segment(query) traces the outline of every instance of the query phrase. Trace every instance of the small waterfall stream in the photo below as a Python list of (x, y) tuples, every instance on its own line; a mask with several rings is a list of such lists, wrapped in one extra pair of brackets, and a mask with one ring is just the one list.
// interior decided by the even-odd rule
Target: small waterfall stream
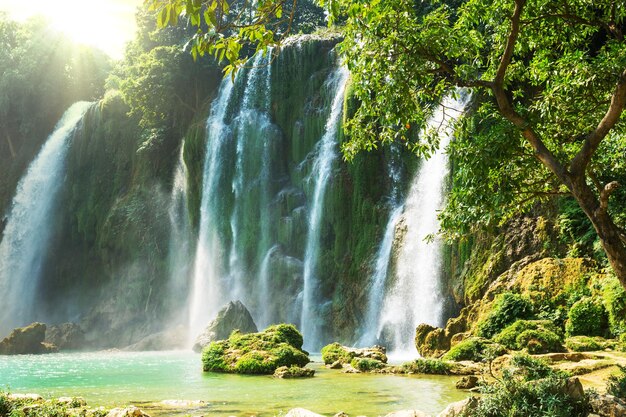
[(230, 136), (230, 128), (226, 123), (227, 108), (233, 91), (233, 81), (229, 78), (224, 78), (212, 106), (211, 112), (206, 122), (207, 142), (203, 173), (203, 188), (200, 209), (199, 233), (195, 258), (192, 284), (190, 293), (189, 334), (192, 343), (197, 334), (202, 330), (221, 303), (221, 283), (219, 278), (218, 257), (222, 250), (216, 230), (213, 226), (217, 221), (219, 183), (224, 174), (222, 164), (225, 157), (226, 146)]
[(448, 172), (448, 159), (445, 151), (453, 133), (448, 125), (459, 116), (464, 105), (455, 101), (447, 100), (438, 109), (428, 122), (427, 129), (446, 129), (441, 135), (440, 147), (431, 157), (422, 163), (415, 177), (404, 205), (402, 218), (397, 226), (403, 228), (402, 243), (397, 255), (396, 275), (384, 298), (377, 331), (393, 351), (397, 355), (414, 354), (413, 338), (416, 326), (422, 323), (438, 326), (443, 324), (444, 295), (441, 286), (441, 270), (442, 264), (441, 241), (436, 237), (429, 242), (426, 237), (437, 234), (439, 227), (437, 212), (443, 207), (444, 197), (444, 182)]
[(332, 75), (331, 83), (336, 86), (330, 114), (327, 120), (324, 135), (318, 143), (317, 156), (314, 162), (312, 171), (309, 178), (314, 184), (313, 196), (309, 210), (308, 232), (304, 260), (304, 285), (302, 293), (302, 308), (300, 325), (305, 341), (305, 348), (314, 350), (320, 348), (319, 331), (322, 323), (317, 309), (320, 304), (321, 298), (319, 292), (319, 280), (317, 276), (317, 263), (319, 259), (319, 253), (321, 225), (325, 193), (331, 174), (333, 163), (338, 156), (337, 145), (337, 139), (341, 118), (344, 95), (349, 73), (344, 67), (339, 67)]
[(26, 324), (35, 319), (35, 297), (42, 268), (46, 255), (52, 228), (51, 217), (54, 211), (58, 193), (63, 183), (65, 162), (72, 134), (92, 104), (87, 102), (77, 102), (66, 111), (20, 181), (7, 218), (7, 222), (0, 245), (0, 322), (0, 336), (13, 327)]

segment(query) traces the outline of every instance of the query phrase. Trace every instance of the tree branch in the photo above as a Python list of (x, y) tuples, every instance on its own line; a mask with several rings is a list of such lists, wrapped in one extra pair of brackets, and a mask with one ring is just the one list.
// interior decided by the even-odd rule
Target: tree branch
[(619, 183), (616, 181), (612, 181), (606, 185), (600, 194), (598, 213), (605, 213), (608, 209), (609, 198), (612, 193), (619, 187)]
[(626, 68), (620, 76), (611, 99), (611, 103), (603, 118), (593, 132), (586, 137), (582, 147), (575, 157), (571, 160), (570, 170), (573, 175), (581, 175), (585, 170), (591, 159), (602, 141), (619, 120), (626, 105)]

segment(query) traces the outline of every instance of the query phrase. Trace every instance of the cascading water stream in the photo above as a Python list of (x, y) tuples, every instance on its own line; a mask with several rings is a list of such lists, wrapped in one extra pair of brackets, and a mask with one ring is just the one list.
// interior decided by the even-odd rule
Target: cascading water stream
[(15, 326), (27, 324), (35, 318), (35, 297), (41, 272), (48, 248), (51, 232), (52, 218), (58, 193), (63, 182), (65, 162), (72, 135), (79, 123), (93, 103), (77, 102), (66, 111), (19, 183), (10, 210), (0, 246), (0, 327), (0, 336)]
[(442, 260), (440, 239), (436, 237), (430, 242), (426, 238), (436, 234), (440, 228), (436, 213), (442, 208), (444, 200), (444, 182), (448, 172), (448, 160), (445, 150), (451, 140), (452, 132), (448, 125), (459, 116), (464, 105), (456, 101), (446, 100), (428, 122), (428, 129), (446, 129), (440, 135), (441, 139), (439, 149), (428, 159), (423, 162), (416, 175), (405, 203), (402, 217), (404, 230), (396, 267), (396, 273), (393, 284), (385, 296), (379, 324), (378, 333), (384, 332), (385, 341), (396, 355), (414, 354), (413, 338), (416, 326), (422, 323), (438, 326), (442, 326), (444, 294), (440, 284)]
[(302, 294), (302, 308), (300, 324), (304, 338), (306, 348), (310, 350), (320, 349), (319, 330), (322, 323), (316, 308), (320, 303), (319, 280), (317, 276), (317, 264), (319, 260), (319, 252), (322, 214), (326, 189), (330, 179), (333, 164), (337, 156), (337, 139), (341, 118), (344, 95), (349, 73), (344, 67), (339, 67), (332, 75), (330, 83), (334, 88), (335, 93), (330, 113), (326, 123), (324, 134), (317, 146), (317, 153), (309, 179), (314, 182), (312, 199), (310, 205), (307, 236), (303, 272), (304, 282)]
[[(171, 301), (177, 304), (181, 302), (188, 290), (187, 287), (189, 274), (190, 250), (189, 245), (191, 237), (191, 226), (189, 222), (187, 201), (188, 191), (188, 182), (187, 184), (188, 171), (184, 159), (184, 149), (185, 143), (183, 142), (180, 150), (178, 162), (175, 169), (170, 198), (169, 216), (171, 229), (170, 235), (168, 259), (169, 276), (168, 291)], [(173, 305), (176, 315), (180, 315), (179, 305)]]
[[(230, 298), (247, 301), (245, 284), (246, 268), (241, 257), (243, 244), (241, 234), (244, 223), (252, 220), (245, 218), (249, 208), (258, 204), (260, 219), (260, 231), (257, 258), (262, 260), (269, 249), (269, 191), (267, 187), (269, 180), (269, 137), (267, 133), (272, 125), (268, 114), (270, 105), (271, 91), (271, 51), (266, 55), (259, 53), (254, 57), (243, 94), (243, 98), (236, 118), (236, 157), (235, 174), (232, 184), (235, 204), (230, 221), (232, 240), (229, 259), (230, 283)], [(260, 153), (262, 157), (260, 169), (254, 170), (258, 162), (251, 159), (258, 158), (258, 146), (262, 149)], [(252, 201), (255, 195), (254, 191), (258, 193), (258, 201)]]
[(233, 92), (233, 81), (229, 78), (223, 78), (218, 94), (212, 105), (212, 109), (206, 124), (207, 142), (203, 173), (203, 187), (200, 210), (199, 233), (195, 258), (192, 287), (190, 293), (189, 332), (191, 343), (204, 327), (208, 321), (221, 305), (223, 301), (220, 296), (222, 291), (217, 264), (218, 257), (222, 251), (216, 229), (212, 226), (217, 221), (216, 214), (219, 182), (223, 172), (222, 167), (226, 145), (230, 134), (230, 128), (226, 122), (227, 107)]

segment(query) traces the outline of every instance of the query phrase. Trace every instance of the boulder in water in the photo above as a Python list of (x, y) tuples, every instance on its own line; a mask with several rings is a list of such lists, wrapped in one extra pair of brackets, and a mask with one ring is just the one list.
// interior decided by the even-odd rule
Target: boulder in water
[(387, 363), (386, 348), (381, 346), (374, 346), (366, 348), (353, 348), (342, 345), (338, 343), (332, 343), (322, 348), (322, 358), (327, 365), (334, 364), (338, 361), (342, 364), (348, 364), (355, 358), (360, 358), (376, 360), (382, 363)]
[(281, 366), (296, 366), (303, 367), (310, 362), (307, 352), (302, 350), (303, 341), (302, 336), (294, 326), (289, 324), (281, 324), (268, 327), (263, 332), (246, 334), (235, 331), (231, 334), (228, 340), (213, 342), (202, 351), (203, 371), (208, 372), (217, 372), (251, 374), (272, 374)]
[(150, 417), (149, 415), (144, 413), (140, 408), (132, 406), (125, 408), (115, 408), (109, 411), (106, 417)]
[(296, 408), (289, 410), (285, 417), (324, 417), (324, 416), (302, 408)]
[(42, 323), (33, 323), (25, 327), (14, 329), (9, 336), (0, 341), (0, 354), (6, 355), (25, 354), (34, 354), (51, 353), (59, 350), (55, 346), (44, 342), (46, 331), (46, 325)]
[(199, 352), (212, 342), (227, 339), (234, 330), (239, 330), (240, 333), (254, 333), (258, 331), (250, 313), (242, 302), (238, 301), (231, 301), (229, 304), (219, 311), (216, 317), (197, 338), (193, 347), (194, 351)]
[(85, 348), (85, 333), (79, 325), (75, 323), (62, 323), (64, 324), (54, 325), (47, 328), (45, 334), (45, 342), (57, 346), (59, 350), (79, 350)]
[(281, 378), (285, 379), (294, 378), (300, 378), (313, 377), (315, 373), (315, 370), (308, 368), (304, 368), (296, 366), (287, 367), (286, 365), (281, 367), (277, 368), (273, 375), (276, 378)]

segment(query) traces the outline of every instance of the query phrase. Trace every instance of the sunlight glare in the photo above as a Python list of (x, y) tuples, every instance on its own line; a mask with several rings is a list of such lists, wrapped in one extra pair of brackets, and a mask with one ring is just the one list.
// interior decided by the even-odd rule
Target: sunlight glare
[(97, 47), (115, 58), (122, 58), (125, 44), (134, 36), (136, 29), (134, 15), (137, 7), (141, 4), (142, 0), (57, 0), (30, 0), (26, 2), (18, 0), (0, 0), (0, 10), (4, 10), (17, 20), (23, 20), (33, 15), (40, 14), (48, 18), (57, 29), (65, 33), (76, 42)]

